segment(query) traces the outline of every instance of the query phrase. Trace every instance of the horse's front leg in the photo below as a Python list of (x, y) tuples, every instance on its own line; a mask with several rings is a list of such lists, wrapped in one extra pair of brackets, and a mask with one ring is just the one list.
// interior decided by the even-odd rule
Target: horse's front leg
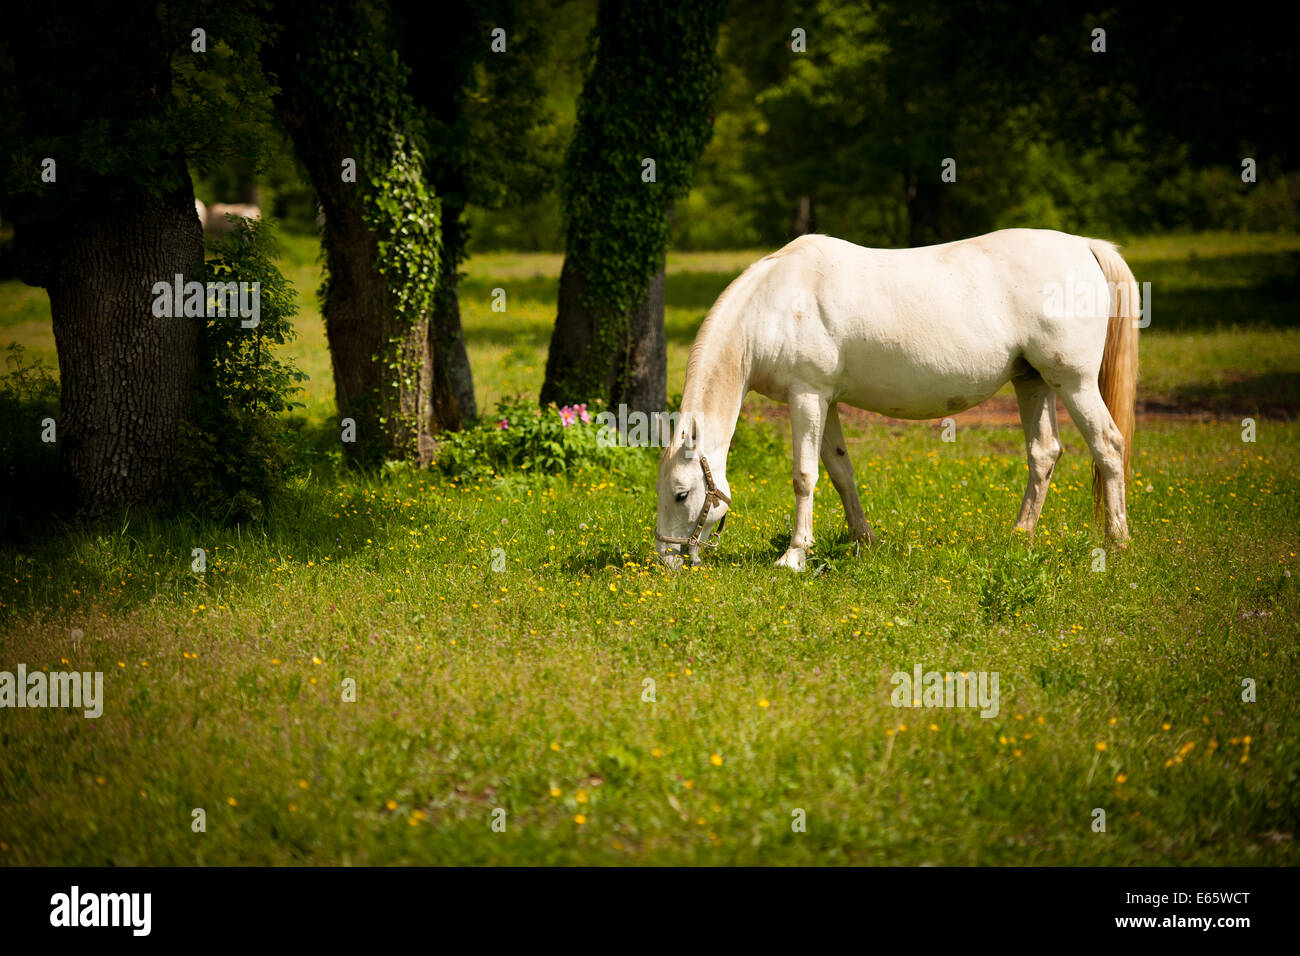
[(775, 564), (802, 572), (806, 566), (806, 550), (813, 542), (813, 495), (818, 476), (818, 462), (828, 405), (827, 400), (815, 393), (806, 392), (791, 395), (789, 402), (791, 415), (793, 442), (793, 486), (795, 497), (794, 528), (789, 548)]

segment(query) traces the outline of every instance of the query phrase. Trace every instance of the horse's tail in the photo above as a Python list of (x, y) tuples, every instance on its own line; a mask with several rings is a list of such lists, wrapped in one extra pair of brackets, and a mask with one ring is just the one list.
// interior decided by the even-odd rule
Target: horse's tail
[[(1101, 268), (1107, 284), (1110, 303), (1108, 324), (1098, 383), (1103, 400), (1123, 438), (1123, 474), (1127, 483), (1135, 426), (1135, 408), (1138, 362), (1138, 323), (1140, 308), (1137, 283), (1131, 271), (1113, 243), (1089, 239), (1089, 247)], [(1104, 503), (1103, 482), (1100, 470), (1094, 461), (1092, 469), (1094, 506), (1098, 518), (1102, 515)]]

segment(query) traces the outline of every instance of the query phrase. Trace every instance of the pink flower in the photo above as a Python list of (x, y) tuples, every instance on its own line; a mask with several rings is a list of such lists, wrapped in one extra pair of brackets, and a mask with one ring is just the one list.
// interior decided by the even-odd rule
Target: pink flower
[(576, 422), (577, 416), (574, 409), (567, 405), (559, 409), (561, 420), (563, 427), (568, 427)]
[(580, 419), (583, 423), (590, 423), (591, 419), (587, 409), (586, 402), (573, 407), (575, 412), (577, 412)]
[(503, 430), (508, 429), (509, 425), (508, 420), (504, 419), (499, 420), (499, 428)]

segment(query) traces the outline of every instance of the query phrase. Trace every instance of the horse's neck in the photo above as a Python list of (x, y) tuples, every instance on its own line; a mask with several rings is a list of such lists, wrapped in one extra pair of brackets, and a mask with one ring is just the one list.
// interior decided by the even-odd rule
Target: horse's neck
[(682, 402), (682, 421), (689, 422), (692, 417), (699, 421), (702, 453), (724, 474), (727, 454), (735, 429), (743, 400), (748, 390), (749, 364), (748, 353), (739, 329), (719, 328), (715, 326), (710, 329), (689, 369)]

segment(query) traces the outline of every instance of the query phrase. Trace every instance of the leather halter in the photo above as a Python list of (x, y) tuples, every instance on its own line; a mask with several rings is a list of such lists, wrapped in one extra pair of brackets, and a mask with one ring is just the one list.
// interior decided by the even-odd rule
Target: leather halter
[[(706, 494), (702, 509), (689, 535), (685, 537), (667, 536), (660, 534), (656, 526), (655, 537), (658, 541), (682, 546), (675, 552), (684, 557), (695, 557), (700, 547), (700, 538), (703, 527), (708, 515), (714, 506), (721, 502), (731, 505), (732, 500), (715, 485), (705, 457), (700, 454), (699, 459), (703, 473), (706, 490)], [(716, 532), (705, 546), (715, 548), (725, 525), (727, 515), (723, 515)]]

